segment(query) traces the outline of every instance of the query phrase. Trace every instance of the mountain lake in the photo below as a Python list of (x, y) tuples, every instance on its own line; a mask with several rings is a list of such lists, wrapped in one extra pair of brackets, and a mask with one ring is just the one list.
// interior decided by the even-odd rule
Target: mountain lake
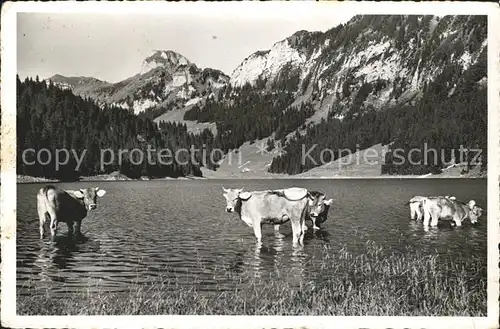
[[(17, 184), (17, 303), (34, 296), (49, 296), (53, 299), (63, 299), (83, 291), (87, 294), (104, 293), (127, 296), (138, 287), (152, 286), (161, 277), (164, 292), (195, 289), (197, 294), (221, 293), (247, 289), (250, 281), (255, 285), (264, 285), (277, 278), (290, 289), (310, 285), (316, 289), (331, 277), (349, 276), (349, 266), (335, 268), (334, 259), (348, 253), (354, 262), (365, 257), (369, 248), (378, 248), (377, 257), (422, 255), (436, 258), (438, 267), (440, 259), (476, 267), (466, 273), (470, 289), (485, 289), (487, 245), (487, 215), (483, 215), (474, 227), (468, 221), (461, 227), (453, 227), (447, 222), (440, 223), (438, 228), (424, 228), (422, 223), (410, 219), (409, 207), (405, 204), (413, 195), (452, 195), (465, 202), (473, 199), (485, 209), (487, 202), (487, 183), (485, 179), (416, 179), (268, 180), (173, 180), (106, 182), (56, 183), (60, 188), (73, 189), (96, 186), (107, 191), (106, 195), (98, 200), (98, 208), (90, 213), (82, 223), (83, 240), (75, 242), (68, 241), (66, 223), (60, 223), (57, 240), (51, 244), (48, 231), (42, 241), (39, 237), (36, 197), (37, 191), (46, 184)], [(327, 219), (320, 231), (307, 230), (303, 248), (293, 248), (290, 223), (283, 224), (278, 235), (270, 225), (263, 227), (262, 245), (258, 246), (252, 230), (233, 213), (226, 213), (222, 188), (243, 188), (248, 191), (285, 188), (295, 186), (324, 192), (334, 200)], [(481, 311), (468, 310), (476, 315), (484, 313), (487, 305), (485, 300), (478, 304)], [(354, 281), (363, 280), (363, 271), (352, 274)], [(469, 314), (467, 310), (454, 312), (450, 309), (450, 314)], [(479, 291), (484, 297), (487, 291)]]

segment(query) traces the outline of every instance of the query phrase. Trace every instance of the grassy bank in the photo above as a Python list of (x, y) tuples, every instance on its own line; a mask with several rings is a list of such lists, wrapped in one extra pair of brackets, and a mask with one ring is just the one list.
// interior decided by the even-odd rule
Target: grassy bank
[(367, 243), (365, 254), (356, 256), (345, 250), (335, 251), (327, 247), (323, 251), (322, 259), (324, 272), (318, 277), (305, 277), (300, 285), (292, 285), (281, 277), (286, 274), (284, 269), (264, 278), (256, 278), (249, 275), (233, 273), (228, 269), (214, 273), (214, 278), (221, 275), (241, 283), (240, 288), (229, 291), (201, 292), (194, 283), (188, 290), (174, 281), (160, 278), (154, 284), (133, 287), (128, 295), (103, 292), (83, 292), (60, 299), (50, 298), (46, 295), (17, 296), (17, 313), (24, 315), (44, 314), (61, 315), (118, 315), (122, 314), (139, 315), (167, 314), (274, 315), (333, 315), (356, 316), (366, 315), (413, 316), (486, 316), (486, 258), (473, 258), (426, 255), (419, 252), (388, 253), (373, 243)]

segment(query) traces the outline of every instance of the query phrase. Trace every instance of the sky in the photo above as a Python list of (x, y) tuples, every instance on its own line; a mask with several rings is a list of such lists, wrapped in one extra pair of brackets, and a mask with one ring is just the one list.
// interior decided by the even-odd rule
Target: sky
[(349, 20), (353, 15), (337, 13), (334, 6), (323, 6), (310, 1), (308, 5), (301, 5), (271, 8), (263, 6), (246, 7), (239, 5), (226, 6), (221, 10), (213, 10), (216, 6), (212, 1), (210, 10), (178, 10), (167, 10), (152, 12), (122, 12), (110, 14), (105, 12), (83, 13), (52, 12), (36, 13), (17, 13), (17, 71), (21, 78), (38, 76), (43, 79), (58, 74), (69, 76), (91, 76), (110, 82), (117, 82), (137, 74), (141, 68), (142, 61), (155, 50), (173, 50), (183, 55), (198, 66), (204, 68), (208, 67), (218, 69), (230, 75), (239, 63), (255, 51), (269, 49), (274, 43), (284, 39), (299, 30), (318, 31), (325, 31)]

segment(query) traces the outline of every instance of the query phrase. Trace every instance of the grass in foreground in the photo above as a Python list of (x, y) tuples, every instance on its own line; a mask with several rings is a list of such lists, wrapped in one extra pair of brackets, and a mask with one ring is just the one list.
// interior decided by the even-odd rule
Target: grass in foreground
[(327, 247), (323, 251), (323, 275), (318, 278), (308, 278), (299, 286), (294, 286), (274, 275), (264, 279), (249, 277), (227, 271), (224, 276), (240, 282), (244, 288), (210, 293), (199, 291), (195, 285), (189, 289), (165, 279), (160, 279), (152, 285), (134, 287), (128, 295), (105, 292), (88, 292), (76, 293), (61, 300), (38, 295), (17, 297), (17, 313), (21, 315), (139, 315), (176, 314), (199, 315), (203, 314), (234, 315), (321, 315), (356, 316), (368, 315), (383, 316), (486, 316), (487, 279), (486, 258), (470, 259), (423, 254), (419, 252), (395, 253), (388, 254), (373, 243), (367, 243), (365, 255), (355, 256), (345, 250), (335, 251)]

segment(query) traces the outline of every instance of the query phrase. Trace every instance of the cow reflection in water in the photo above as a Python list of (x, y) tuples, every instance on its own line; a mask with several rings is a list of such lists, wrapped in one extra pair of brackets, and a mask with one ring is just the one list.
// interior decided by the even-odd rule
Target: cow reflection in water
[(279, 233), (275, 233), (275, 239), (266, 243), (256, 243), (255, 246), (246, 253), (244, 262), (246, 269), (242, 271), (247, 273), (252, 277), (266, 280), (276, 278), (282, 279), (294, 286), (299, 284), (304, 280), (305, 270), (306, 254), (303, 248), (289, 248), (284, 235)]
[[(40, 248), (37, 257), (34, 261), (34, 267), (38, 269), (39, 273), (38, 274), (42, 282), (47, 281), (66, 282), (67, 277), (70, 273), (62, 270), (72, 269), (74, 265), (79, 263), (74, 262), (74, 256), (82, 252), (79, 246), (70, 236), (58, 235), (53, 242), (47, 242), (40, 240)], [(96, 244), (91, 243), (85, 245), (85, 251), (99, 252), (99, 243)], [(86, 241), (90, 240), (87, 238), (82, 238)]]

